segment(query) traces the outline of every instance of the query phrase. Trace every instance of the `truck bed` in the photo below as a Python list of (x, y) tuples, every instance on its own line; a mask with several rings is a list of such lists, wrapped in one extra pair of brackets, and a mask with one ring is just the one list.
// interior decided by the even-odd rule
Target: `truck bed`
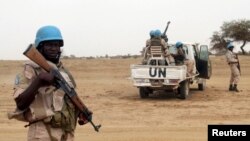
[[(186, 74), (187, 70), (186, 65), (178, 66), (161, 66), (143, 65), (132, 65), (130, 66), (131, 70), (131, 77), (133, 81), (134, 86), (145, 86), (159, 87), (163, 85), (177, 85), (182, 81), (186, 79), (187, 79)], [(158, 86), (157, 84), (158, 82)]]

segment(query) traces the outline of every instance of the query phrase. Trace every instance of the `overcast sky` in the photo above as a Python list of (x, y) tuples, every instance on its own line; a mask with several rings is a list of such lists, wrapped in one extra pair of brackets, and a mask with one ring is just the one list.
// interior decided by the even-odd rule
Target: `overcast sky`
[(197, 42), (209, 44), (212, 33), (219, 30), (224, 21), (228, 21), (240, 19), (250, 19), (250, 0), (0, 0), (0, 59), (8, 60), (25, 59), (27, 58), (22, 54), (29, 44), (34, 42), (36, 32), (41, 26), (50, 25), (54, 25), (60, 28), (65, 42), (63, 49), (65, 55), (74, 55), (78, 57), (87, 56), (121, 55), (132, 54), (139, 54), (146, 41), (149, 37), (149, 31), (155, 29), (159, 29), (163, 31), (168, 21), (171, 21), (167, 34), (170, 41), (174, 42), (178, 41)]

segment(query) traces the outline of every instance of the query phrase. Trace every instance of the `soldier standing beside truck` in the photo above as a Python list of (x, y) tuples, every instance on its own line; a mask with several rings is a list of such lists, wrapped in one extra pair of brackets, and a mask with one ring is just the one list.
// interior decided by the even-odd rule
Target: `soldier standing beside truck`
[(239, 92), (238, 88), (237, 87), (238, 83), (240, 79), (240, 72), (239, 61), (237, 55), (238, 54), (233, 53), (234, 46), (233, 46), (230, 42), (227, 46), (228, 51), (227, 49), (226, 56), (227, 62), (230, 68), (231, 73), (230, 80), (229, 91), (234, 91)]

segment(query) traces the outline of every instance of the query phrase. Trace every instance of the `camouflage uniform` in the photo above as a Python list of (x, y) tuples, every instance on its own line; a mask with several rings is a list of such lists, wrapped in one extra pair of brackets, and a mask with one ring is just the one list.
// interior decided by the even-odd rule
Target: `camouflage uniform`
[(173, 55), (175, 59), (175, 64), (178, 65), (186, 65), (187, 67), (187, 76), (190, 76), (195, 73), (194, 70), (194, 66), (195, 62), (186, 58), (186, 56), (185, 52), (183, 48), (177, 48), (177, 53)]
[(184, 61), (186, 58), (186, 56), (183, 48), (177, 48), (177, 53), (173, 55), (175, 60), (176, 65), (184, 65)]
[(240, 79), (240, 72), (237, 66), (238, 64), (238, 59), (236, 59), (236, 55), (231, 51), (229, 49), (226, 53), (226, 56), (227, 62), (230, 68), (231, 72), (230, 80), (230, 84), (235, 84), (237, 85)]
[[(42, 141), (73, 141), (74, 137), (74, 131), (76, 126), (76, 122), (78, 113), (74, 106), (65, 94), (59, 87), (59, 89), (54, 86), (50, 85), (51, 86), (44, 86), (39, 88), (36, 97), (27, 110), (20, 111), (17, 107), (15, 111), (8, 114), (9, 118), (10, 119), (14, 118), (22, 121), (29, 122), (28, 141), (33, 141), (37, 140)], [(39, 73), (43, 70), (36, 64), (32, 62), (29, 62), (24, 64), (24, 71), (17, 75), (16, 77), (14, 89), (14, 99), (20, 95), (32, 82)], [(64, 78), (69, 84), (73, 88), (75, 87), (75, 83), (70, 73), (65, 69), (61, 63), (59, 63), (58, 68), (60, 72)], [(50, 62), (49, 63), (50, 65), (54, 65)]]
[(187, 67), (187, 76), (192, 76), (190, 75), (195, 74), (194, 65), (195, 67), (195, 62), (192, 60), (187, 59), (187, 60), (184, 61), (184, 65), (188, 66)]

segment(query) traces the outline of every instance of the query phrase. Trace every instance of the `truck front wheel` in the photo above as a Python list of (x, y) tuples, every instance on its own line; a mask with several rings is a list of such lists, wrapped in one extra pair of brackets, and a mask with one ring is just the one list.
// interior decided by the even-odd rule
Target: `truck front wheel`
[(186, 81), (182, 81), (180, 84), (180, 94), (179, 98), (182, 99), (186, 99), (188, 97), (189, 93), (189, 80), (184, 80)]
[(149, 90), (148, 89), (144, 87), (140, 87), (139, 89), (140, 97), (143, 98), (148, 98), (149, 96)]

